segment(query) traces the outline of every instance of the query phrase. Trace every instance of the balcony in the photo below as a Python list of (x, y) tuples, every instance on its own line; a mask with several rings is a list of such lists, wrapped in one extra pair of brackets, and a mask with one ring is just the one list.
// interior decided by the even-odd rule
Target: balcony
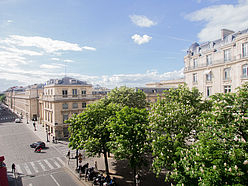
[(218, 60), (212, 60), (212, 64), (207, 64), (206, 60), (205, 63), (198, 63), (198, 65), (197, 66), (191, 65), (192, 66), (185, 67), (185, 71), (195, 70), (198, 69), (206, 67), (211, 67), (216, 65), (225, 64), (231, 63), (237, 61), (237, 60), (248, 59), (248, 56), (244, 57), (240, 55), (236, 56), (234, 56), (228, 61), (224, 61), (224, 59)]
[(39, 98), (42, 100), (47, 101), (61, 101), (59, 100), (63, 101), (64, 99), (64, 101), (69, 100), (92, 100), (96, 99), (96, 97), (92, 95), (43, 95)]

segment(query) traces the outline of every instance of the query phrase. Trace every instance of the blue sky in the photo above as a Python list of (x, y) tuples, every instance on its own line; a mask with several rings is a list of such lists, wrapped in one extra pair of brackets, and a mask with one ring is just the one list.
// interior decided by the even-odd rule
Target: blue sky
[(12, 86), (23, 86), (38, 83), (42, 83), (51, 78), (60, 78), (65, 75), (110, 88), (123, 85), (132, 86), (143, 86), (149, 82), (157, 82), (163, 80), (174, 79), (183, 77), (184, 57), (189, 46), (195, 41), (200, 42), (216, 39), (220, 37), (220, 29), (225, 28), (237, 31), (248, 28), (248, 0), (173, 0), (64, 0), (0, 0), (0, 90), (4, 90)]

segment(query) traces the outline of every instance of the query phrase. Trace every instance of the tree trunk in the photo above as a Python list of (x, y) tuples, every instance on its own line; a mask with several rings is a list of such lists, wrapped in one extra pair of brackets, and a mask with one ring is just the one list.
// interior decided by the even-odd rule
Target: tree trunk
[(109, 175), (109, 169), (108, 164), (107, 153), (105, 149), (103, 150), (105, 165), (105, 170), (107, 175)]
[(136, 165), (133, 170), (133, 174), (134, 182), (134, 186), (136, 186)]

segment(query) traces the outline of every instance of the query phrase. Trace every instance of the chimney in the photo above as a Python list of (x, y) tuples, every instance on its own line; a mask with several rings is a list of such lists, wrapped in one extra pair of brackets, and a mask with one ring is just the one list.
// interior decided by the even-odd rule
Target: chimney
[(221, 29), (221, 38), (222, 40), (227, 36), (231, 34), (236, 33), (234, 31), (226, 29)]

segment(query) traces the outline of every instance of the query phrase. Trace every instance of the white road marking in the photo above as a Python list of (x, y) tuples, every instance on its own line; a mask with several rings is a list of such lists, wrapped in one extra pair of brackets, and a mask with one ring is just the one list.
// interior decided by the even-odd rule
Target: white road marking
[(60, 157), (56, 157), (56, 158), (63, 166), (65, 164), (61, 158)]
[(43, 170), (43, 171), (47, 171), (46, 170), (45, 166), (40, 162), (42, 161), (38, 161), (38, 163)]
[(61, 166), (59, 163), (54, 160), (53, 162), (57, 167), (58, 168), (62, 167)]
[(22, 171), (20, 165), (16, 165), (16, 172), (22, 174), (24, 173)]
[(37, 167), (35, 166), (34, 162), (30, 162), (31, 165), (35, 172), (38, 173), (39, 171)]
[(49, 161), (45, 159), (44, 161), (48, 166), (50, 169), (54, 169), (54, 167), (48, 162)]
[(58, 186), (60, 186), (60, 185), (57, 181), (53, 176), (54, 175), (50, 175), (51, 177)]
[(27, 186), (33, 186), (33, 184), (31, 183)]
[(25, 171), (26, 169), (27, 174), (32, 174), (32, 173), (27, 164), (25, 162), (24, 167)]

